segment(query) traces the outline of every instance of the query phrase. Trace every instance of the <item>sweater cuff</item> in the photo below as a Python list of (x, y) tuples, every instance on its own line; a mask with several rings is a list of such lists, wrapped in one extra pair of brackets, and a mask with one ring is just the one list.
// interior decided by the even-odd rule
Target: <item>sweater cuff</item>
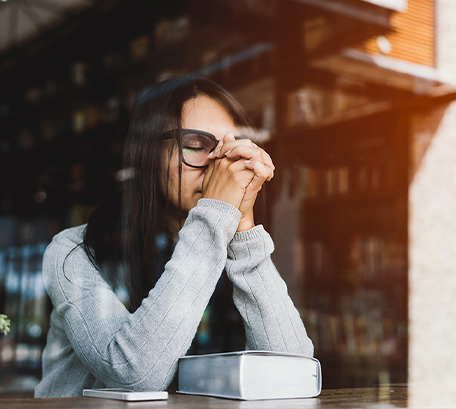
[(199, 207), (206, 207), (211, 208), (222, 211), (230, 217), (237, 218), (239, 222), (242, 215), (240, 211), (234, 206), (226, 202), (214, 199), (209, 199), (203, 198), (198, 200), (197, 205)]
[(251, 239), (253, 239), (266, 233), (265, 229), (264, 229), (263, 225), (259, 225), (255, 226), (249, 230), (237, 232), (235, 234), (232, 241), (235, 242), (247, 241)]
[(262, 225), (258, 225), (249, 230), (235, 233), (233, 239), (229, 242), (227, 255), (232, 260), (238, 260), (245, 257), (250, 257), (251, 251), (258, 251), (264, 255), (264, 256), (269, 255), (274, 251), (274, 244), (271, 237)]
[(184, 227), (188, 224), (198, 219), (209, 227), (211, 234), (216, 234), (223, 238), (225, 248), (232, 239), (238, 227), (242, 214), (237, 208), (225, 202), (213, 199), (200, 199), (195, 207), (191, 209), (184, 225)]

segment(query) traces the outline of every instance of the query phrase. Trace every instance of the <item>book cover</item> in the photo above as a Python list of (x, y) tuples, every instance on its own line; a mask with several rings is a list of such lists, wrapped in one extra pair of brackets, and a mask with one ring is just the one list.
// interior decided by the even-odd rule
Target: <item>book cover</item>
[(181, 358), (178, 365), (178, 393), (205, 395), (242, 400), (301, 398), (315, 397), (320, 394), (322, 382), (320, 364), (317, 359), (302, 355), (264, 351), (241, 351), (237, 352), (188, 356)]

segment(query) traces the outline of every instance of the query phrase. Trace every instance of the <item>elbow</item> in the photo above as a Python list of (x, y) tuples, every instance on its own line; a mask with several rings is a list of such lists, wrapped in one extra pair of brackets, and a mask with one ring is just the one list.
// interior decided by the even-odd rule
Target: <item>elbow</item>
[(118, 345), (115, 345), (115, 352), (108, 353), (109, 359), (103, 364), (104, 368), (102, 376), (100, 378), (107, 387), (118, 387), (127, 388), (134, 391), (161, 391), (166, 389), (171, 382), (177, 369), (177, 361), (166, 361), (163, 356), (147, 356), (141, 355), (129, 349), (126, 350)]

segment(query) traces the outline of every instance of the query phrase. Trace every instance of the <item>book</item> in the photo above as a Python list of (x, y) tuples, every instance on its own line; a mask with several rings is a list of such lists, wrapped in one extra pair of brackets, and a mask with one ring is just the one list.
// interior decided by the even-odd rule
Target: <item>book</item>
[(318, 396), (321, 391), (322, 380), (320, 363), (317, 359), (302, 355), (264, 351), (239, 351), (226, 353), (186, 356), (179, 359), (178, 368), (178, 393), (204, 395), (243, 400), (283, 399), (290, 398), (308, 398)]

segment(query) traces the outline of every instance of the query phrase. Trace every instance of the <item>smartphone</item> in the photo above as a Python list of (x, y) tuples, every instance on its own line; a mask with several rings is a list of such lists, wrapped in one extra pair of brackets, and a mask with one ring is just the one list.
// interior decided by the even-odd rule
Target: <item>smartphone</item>
[(164, 400), (168, 399), (168, 392), (164, 391), (144, 392), (137, 392), (126, 389), (118, 388), (104, 388), (100, 389), (83, 389), (83, 396), (127, 401), (136, 401), (159, 400)]

